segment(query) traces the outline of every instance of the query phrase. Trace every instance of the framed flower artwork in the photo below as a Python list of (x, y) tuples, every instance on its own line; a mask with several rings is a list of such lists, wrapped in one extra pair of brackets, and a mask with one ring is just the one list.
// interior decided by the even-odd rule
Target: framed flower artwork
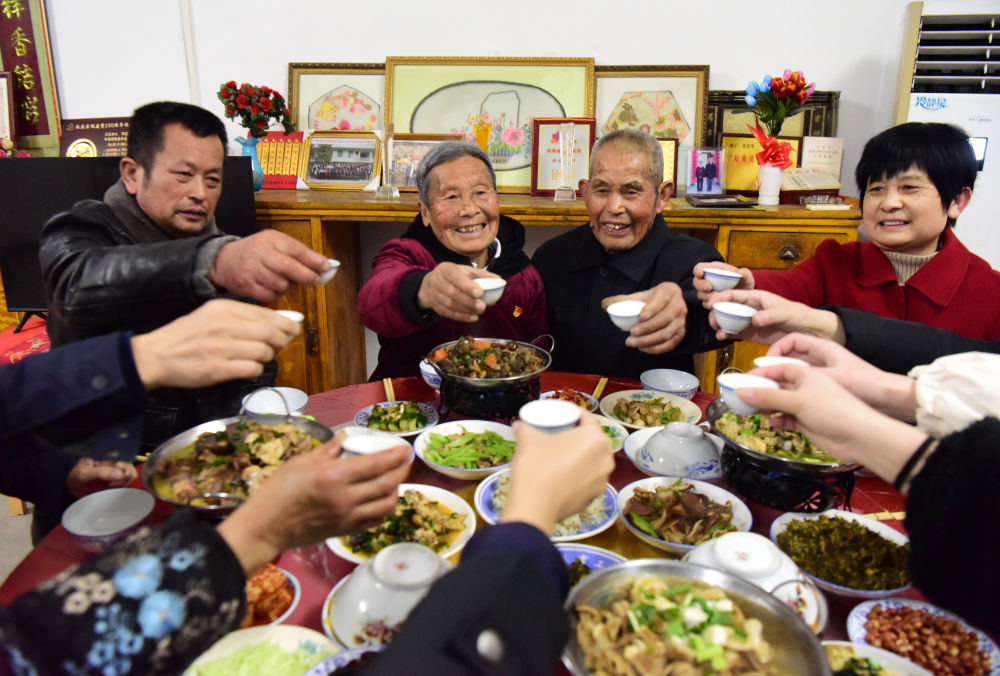
[(382, 143), (374, 132), (340, 131), (315, 131), (309, 136), (306, 151), (301, 157), (299, 176), (310, 189), (333, 190), (362, 190), (375, 184), (379, 176)]
[(590, 117), (593, 111), (593, 58), (386, 57), (385, 120), (403, 133), (457, 133), (474, 142), (478, 127), (496, 172), (499, 192), (528, 193), (531, 181), (532, 120), (537, 117)]
[(595, 114), (599, 136), (624, 128), (638, 128), (658, 138), (677, 138), (680, 149), (696, 147), (704, 142), (704, 121), (709, 71), (709, 65), (678, 66), (658, 65), (641, 65), (637, 66), (595, 66)]
[[(552, 196), (559, 187), (574, 187), (579, 198), (581, 192), (576, 189), (579, 181), (588, 177), (589, 172), (590, 152), (595, 139), (595, 120), (591, 118), (535, 118), (533, 122), (532, 135), (532, 156), (531, 195)], [(561, 148), (561, 139), (562, 125), (572, 122), (573, 149), (572, 153), (571, 174), (566, 180), (562, 175)]]
[(396, 134), (389, 140), (388, 151), (389, 158), (387, 171), (388, 175), (386, 182), (396, 186), (400, 192), (417, 192), (416, 172), (421, 160), (435, 145), (448, 140), (465, 140), (461, 134), (423, 134), (403, 133)]
[(288, 89), (289, 95), (289, 104), (296, 129), (300, 131), (314, 130), (319, 131), (368, 131), (384, 128), (383, 96), (385, 83), (385, 66), (381, 63), (289, 63)]

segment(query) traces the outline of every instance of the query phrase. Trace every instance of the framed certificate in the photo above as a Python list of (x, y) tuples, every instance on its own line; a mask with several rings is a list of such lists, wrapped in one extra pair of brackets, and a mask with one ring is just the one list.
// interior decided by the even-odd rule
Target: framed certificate
[[(559, 187), (573, 187), (579, 197), (579, 190), (575, 188), (580, 180), (588, 177), (590, 154), (595, 138), (596, 124), (594, 118), (567, 117), (563, 118), (554, 117), (550, 118), (534, 118), (532, 137), (531, 195), (552, 196)], [(560, 128), (565, 123), (572, 123), (574, 134), (571, 174), (567, 179), (562, 176)]]

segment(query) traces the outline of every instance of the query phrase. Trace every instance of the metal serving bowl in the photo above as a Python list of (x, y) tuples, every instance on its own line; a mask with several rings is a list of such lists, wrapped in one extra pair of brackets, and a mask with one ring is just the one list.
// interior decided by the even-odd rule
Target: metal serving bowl
[(570, 638), (563, 654), (563, 662), (574, 675), (584, 676), (590, 672), (584, 667), (584, 656), (576, 637), (577, 616), (574, 609), (577, 603), (600, 607), (622, 591), (633, 580), (639, 577), (651, 576), (663, 579), (670, 586), (694, 581), (720, 588), (741, 608), (746, 616), (759, 619), (764, 627), (763, 636), (772, 646), (774, 658), (771, 663), (775, 673), (794, 674), (830, 675), (831, 670), (820, 642), (805, 622), (788, 606), (759, 587), (720, 570), (687, 562), (658, 559), (638, 559), (600, 569), (583, 578), (571, 591), (565, 605), (571, 624)]
[(855, 471), (860, 465), (853, 463), (817, 463), (794, 460), (760, 452), (745, 446), (737, 440), (728, 437), (719, 430), (716, 423), (729, 409), (720, 397), (708, 405), (706, 412), (706, 418), (716, 433), (723, 438), (727, 446), (737, 453), (749, 457), (757, 463), (779, 472), (794, 474), (808, 474), (813, 475), (838, 474)]
[[(228, 500), (228, 504), (210, 505), (192, 505), (172, 499), (157, 492), (153, 484), (153, 478), (161, 464), (180, 450), (193, 443), (203, 433), (224, 431), (227, 425), (243, 420), (255, 422), (265, 425), (290, 424), (298, 430), (324, 442), (329, 441), (333, 436), (333, 432), (327, 427), (317, 422), (301, 417), (269, 414), (263, 415), (252, 415), (236, 416), (206, 422), (178, 434), (164, 442), (152, 452), (142, 467), (142, 480), (147, 489), (161, 500), (175, 505), (188, 507), (203, 515), (220, 519), (233, 512), (242, 500), (235, 496)], [(222, 494), (209, 495), (205, 496), (225, 498)]]
[(508, 389), (538, 379), (543, 371), (547, 369), (551, 363), (551, 355), (549, 351), (530, 343), (497, 338), (478, 338), (474, 339), (497, 343), (504, 343), (515, 342), (517, 346), (534, 352), (543, 362), (543, 366), (535, 371), (521, 375), (502, 378), (475, 378), (446, 373), (432, 358), (435, 352), (440, 349), (447, 349), (457, 344), (457, 340), (443, 343), (433, 348), (427, 356), (427, 360), (431, 365), (441, 376), (443, 381), (450, 382), (465, 390), (473, 390), (490, 391)]

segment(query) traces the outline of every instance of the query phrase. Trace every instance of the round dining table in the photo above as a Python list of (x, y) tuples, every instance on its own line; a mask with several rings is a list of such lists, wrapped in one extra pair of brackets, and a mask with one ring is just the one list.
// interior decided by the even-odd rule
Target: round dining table
[[(275, 563), (298, 578), (301, 588), (301, 598), (285, 623), (323, 631), (322, 608), (332, 588), (355, 568), (356, 564), (341, 558), (322, 542), (308, 547), (287, 551)], [(62, 526), (57, 526), (23, 560), (0, 587), (0, 603), (9, 604), (19, 595), (32, 589), (44, 580), (87, 558), (89, 554), (75, 544)], [(304, 412), (329, 427), (352, 422), (359, 410), (387, 399), (382, 381), (344, 387), (310, 396)], [(884, 480), (868, 475), (856, 477), (850, 505), (852, 511), (874, 517), (903, 532), (904, 497)], [(639, 541), (619, 519), (611, 528), (580, 542), (614, 551), (628, 558), (673, 558), (670, 554)], [(406, 483), (430, 484), (456, 493), (472, 505), (477, 482), (450, 478), (430, 469), (416, 458)], [(570, 388), (589, 393), (593, 391), (601, 378), (593, 375), (546, 371), (541, 376), (541, 391)], [(821, 638), (846, 639), (846, 617), (858, 600), (827, 594), (829, 620)], [(396, 399), (439, 404), (438, 395), (419, 377), (394, 378), (392, 383)], [(620, 450), (616, 455), (615, 468), (609, 480), (616, 490), (645, 477)], [(771, 522), (783, 512), (747, 500), (753, 519), (752, 531), (768, 536)], [(642, 387), (638, 381), (620, 378), (608, 378), (603, 395)], [(151, 519), (160, 522), (172, 509), (172, 505), (158, 500)], [(713, 396), (698, 391), (692, 400), (704, 413)], [(900, 594), (909, 598), (923, 598), (912, 588)], [(441, 421), (462, 419), (451, 413)], [(486, 525), (477, 514), (477, 529)]]

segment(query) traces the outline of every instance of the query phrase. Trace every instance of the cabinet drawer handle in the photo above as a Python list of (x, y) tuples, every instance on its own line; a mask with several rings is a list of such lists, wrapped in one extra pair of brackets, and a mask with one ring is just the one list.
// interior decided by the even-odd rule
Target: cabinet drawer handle
[(787, 244), (780, 248), (777, 255), (779, 259), (785, 262), (790, 262), (798, 260), (800, 257), (800, 251), (795, 245)]
[(309, 328), (306, 332), (306, 350), (308, 354), (313, 355), (318, 354), (318, 330), (314, 328)]

